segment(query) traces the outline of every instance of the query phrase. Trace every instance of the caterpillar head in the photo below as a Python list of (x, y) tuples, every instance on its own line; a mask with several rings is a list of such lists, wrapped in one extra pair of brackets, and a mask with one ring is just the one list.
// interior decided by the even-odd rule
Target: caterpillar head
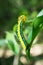
[(18, 19), (20, 21), (24, 22), (26, 20), (26, 16), (25, 15), (21, 15)]

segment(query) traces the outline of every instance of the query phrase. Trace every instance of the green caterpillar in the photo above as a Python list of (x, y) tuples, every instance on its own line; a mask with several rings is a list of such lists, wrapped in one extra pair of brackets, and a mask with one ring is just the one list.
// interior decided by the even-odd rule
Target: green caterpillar
[(20, 41), (23, 48), (26, 49), (27, 44), (25, 39), (23, 35), (22, 25), (24, 21), (25, 23), (26, 17), (27, 16), (21, 15), (18, 19), (18, 36)]

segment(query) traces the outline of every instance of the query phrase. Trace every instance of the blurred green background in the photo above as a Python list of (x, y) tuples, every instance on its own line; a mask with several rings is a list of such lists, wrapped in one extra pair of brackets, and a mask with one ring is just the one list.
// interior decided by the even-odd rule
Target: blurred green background
[(0, 33), (2, 30), (2, 32), (6, 30), (11, 30), (13, 28), (13, 24), (14, 26), (17, 22), (18, 16), (22, 15), (23, 14), (30, 16), (31, 14), (31, 17), (34, 17), (37, 13), (38, 12), (43, 8), (43, 0), (0, 0)]

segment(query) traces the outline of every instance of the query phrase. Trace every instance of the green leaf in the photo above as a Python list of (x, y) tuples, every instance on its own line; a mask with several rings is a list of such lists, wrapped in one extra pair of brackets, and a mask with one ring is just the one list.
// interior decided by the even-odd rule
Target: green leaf
[(28, 36), (28, 42), (30, 45), (32, 38), (32, 30), (31, 30)]
[(6, 32), (6, 40), (7, 38), (9, 48), (13, 51), (15, 55), (18, 55), (20, 51), (20, 48), (14, 36), (14, 33), (10, 32)]
[(41, 11), (37, 16), (38, 17), (43, 16), (43, 8)]
[(18, 55), (20, 51), (20, 48), (18, 44), (13, 43), (13, 41), (9, 40), (8, 43), (9, 48), (13, 51), (15, 55)]
[(32, 36), (33, 40), (41, 30), (43, 26), (43, 9), (37, 16), (33, 22), (33, 38)]
[(43, 10), (42, 10), (33, 21), (32, 29), (29, 34), (28, 37), (28, 43), (31, 45), (38, 33), (42, 30), (43, 24)]

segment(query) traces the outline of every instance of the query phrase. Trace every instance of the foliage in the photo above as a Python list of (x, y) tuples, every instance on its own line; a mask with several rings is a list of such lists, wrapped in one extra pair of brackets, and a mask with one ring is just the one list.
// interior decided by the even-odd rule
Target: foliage
[(33, 19), (32, 30), (30, 32), (28, 39), (29, 41), (27, 42), (31, 43), (33, 41), (31, 40), (35, 40), (34, 39), (41, 29), (42, 29), (43, 25), (43, 10), (36, 16), (38, 17), (35, 17), (34, 21)]
[[(13, 51), (15, 55), (18, 55), (20, 51), (20, 44), (17, 34), (17, 27), (18, 23), (16, 22), (19, 20), (17, 20), (20, 15), (22, 15), (22, 14), (27, 16), (26, 22), (24, 23), (23, 24), (23, 29), (24, 37), (27, 37), (25, 38), (27, 42), (29, 45), (28, 49), (26, 51), (28, 58), (30, 57), (30, 50), (32, 43), (37, 35), (39, 33), (40, 33), (41, 30), (43, 30), (43, 11), (42, 7), (43, 9), (43, 0), (38, 1), (40, 0), (25, 0), (27, 1), (23, 0), (3, 0), (5, 1), (1, 0), (0, 1), (0, 46), (4, 47), (2, 46), (7, 45), (7, 47), (8, 47)], [(41, 10), (42, 8), (42, 10), (38, 15), (36, 14)], [(4, 35), (4, 37), (2, 36)], [(4, 34), (4, 33), (5, 33), (6, 34)]]
[(15, 55), (18, 55), (20, 51), (20, 47), (17, 43), (16, 38), (15, 40), (15, 36), (13, 32), (6, 32), (6, 39), (8, 42), (8, 47), (13, 51)]
[[(25, 16), (22, 15), (22, 16), (20, 16), (19, 20), (18, 20), (18, 37), (19, 37), (20, 42), (22, 43), (22, 46), (24, 46), (25, 45), (26, 46), (26, 53), (27, 53), (29, 59), (30, 58), (30, 48), (31, 48), (31, 46), (35, 38), (42, 29), (43, 28), (43, 10), (35, 17), (35, 19), (32, 20), (32, 29), (30, 30), (30, 32), (29, 32), (29, 36), (28, 36), (28, 43), (27, 44), (25, 38), (23, 37), (23, 33), (22, 33), (22, 24), (21, 24), (25, 18)], [(23, 38), (22, 37), (23, 37)], [(26, 45), (25, 44), (26, 44)], [(25, 48), (25, 47), (24, 47)]]
[[(35, 38), (38, 34), (43, 28), (43, 10), (42, 10), (33, 21), (32, 24), (32, 28), (28, 36), (28, 42), (30, 45), (29, 51), (30, 50), (32, 43), (33, 42)], [(29, 54), (30, 54), (27, 48), (27, 53), (28, 57), (30, 57)]]

